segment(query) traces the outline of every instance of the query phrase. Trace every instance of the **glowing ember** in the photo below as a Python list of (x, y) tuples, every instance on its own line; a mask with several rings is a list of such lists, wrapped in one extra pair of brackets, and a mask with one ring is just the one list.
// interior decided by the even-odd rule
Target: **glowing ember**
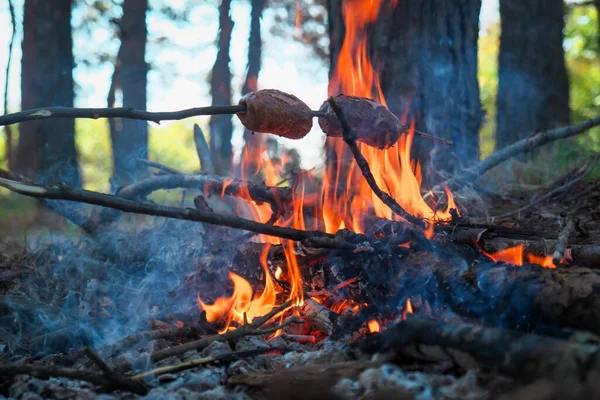
[(380, 326), (377, 320), (370, 320), (368, 323), (368, 328), (370, 333), (380, 332)]
[(234, 288), (232, 296), (227, 298), (223, 297), (217, 298), (213, 305), (205, 304), (198, 294), (197, 302), (200, 309), (206, 311), (206, 317), (208, 322), (212, 322), (221, 320), (225, 320), (225, 326), (219, 333), (229, 331), (231, 320), (242, 325), (245, 321), (245, 317), (249, 323), (255, 318), (266, 314), (276, 306), (276, 292), (274, 283), (267, 267), (267, 257), (270, 245), (266, 245), (261, 255), (261, 263), (265, 276), (265, 288), (258, 298), (253, 298), (253, 289), (248, 281), (233, 272), (229, 272), (229, 277), (234, 284)]

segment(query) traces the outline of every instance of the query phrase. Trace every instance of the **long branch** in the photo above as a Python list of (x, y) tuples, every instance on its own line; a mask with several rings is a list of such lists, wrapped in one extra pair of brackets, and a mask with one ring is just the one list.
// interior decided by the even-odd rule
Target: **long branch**
[(191, 108), (178, 111), (168, 112), (151, 112), (142, 110), (138, 110), (131, 107), (111, 108), (77, 108), (61, 107), (57, 106), (32, 109), (10, 114), (0, 116), (0, 126), (24, 122), (41, 119), (60, 118), (87, 118), (91, 119), (108, 118), (122, 118), (151, 121), (157, 123), (166, 120), (179, 120), (195, 116), (223, 114), (233, 114), (246, 111), (246, 106), (240, 105), (227, 105), (223, 106), (215, 106)]
[(348, 144), (359, 167), (362, 173), (372, 190), (377, 196), (385, 204), (395, 213), (399, 215), (414, 225), (420, 227), (424, 227), (424, 222), (420, 219), (413, 216), (407, 212), (398, 204), (394, 198), (379, 188), (371, 171), (368, 162), (361, 153), (356, 143), (356, 134), (354, 130), (349, 124), (342, 110), (333, 97), (330, 97), (328, 100), (342, 127), (343, 135), (343, 140)]
[(258, 233), (298, 241), (316, 237), (324, 237), (335, 239), (335, 235), (319, 231), (307, 231), (270, 225), (230, 215), (218, 214), (213, 212), (191, 209), (186, 209), (130, 200), (91, 191), (70, 188), (64, 185), (54, 186), (43, 186), (4, 178), (0, 178), (0, 185), (14, 192), (32, 197), (50, 199), (58, 199), (96, 205), (115, 209), (126, 212), (184, 220), (200, 222), (217, 225), (227, 226), (233, 228), (246, 230)]
[(234, 179), (229, 179), (215, 175), (201, 174), (190, 175), (186, 174), (172, 174), (149, 178), (123, 188), (118, 193), (119, 197), (127, 199), (144, 198), (154, 191), (162, 189), (174, 189), (178, 188), (197, 189), (202, 190), (211, 194), (220, 194), (223, 192), (227, 195), (239, 196), (242, 194), (248, 193), (253, 200), (259, 204), (264, 202), (279, 206), (283, 203), (291, 202), (292, 198), (291, 190), (287, 188), (270, 187), (263, 184), (255, 184), (245, 181)]
[[(445, 184), (451, 189), (456, 189), (460, 187), (461, 182), (468, 181), (472, 182), (491, 169), (505, 161), (520, 154), (528, 152), (536, 148), (554, 141), (571, 137), (581, 134), (592, 128), (600, 125), (600, 116), (577, 124), (537, 133), (514, 143), (496, 152), (473, 167), (466, 170), (457, 176), (446, 181)], [(442, 190), (442, 185), (438, 185), (431, 192)]]

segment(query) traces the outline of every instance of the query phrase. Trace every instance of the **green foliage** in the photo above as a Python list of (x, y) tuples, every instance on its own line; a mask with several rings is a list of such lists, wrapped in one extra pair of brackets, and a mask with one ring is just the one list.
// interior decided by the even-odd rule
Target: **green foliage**
[(493, 153), (495, 147), (496, 113), (496, 97), (498, 82), (498, 59), (500, 28), (500, 23), (497, 21), (480, 31), (478, 47), (478, 77), (480, 88), (480, 96), (483, 108), (485, 111), (485, 119), (480, 132), (480, 156), (482, 160)]
[[(564, 48), (570, 84), (570, 102), (572, 123), (576, 123), (600, 115), (600, 58), (598, 42), (598, 15), (595, 7), (569, 7), (566, 17)], [(482, 105), (486, 113), (486, 119), (480, 134), (480, 143), (481, 157), (485, 158), (493, 152), (495, 145), (495, 135), (496, 97), (498, 81), (497, 74), (497, 66), (500, 30), (500, 24), (497, 22), (488, 26), (480, 32), (479, 43), (479, 79)], [(540, 183), (577, 165), (581, 165), (583, 159), (592, 153), (600, 151), (600, 129), (596, 128), (578, 137), (547, 146), (545, 151), (536, 153), (529, 162), (531, 170), (519, 174), (521, 179), (530, 183)], [(592, 175), (600, 176), (600, 169)], [(547, 168), (550, 164), (554, 168)]]

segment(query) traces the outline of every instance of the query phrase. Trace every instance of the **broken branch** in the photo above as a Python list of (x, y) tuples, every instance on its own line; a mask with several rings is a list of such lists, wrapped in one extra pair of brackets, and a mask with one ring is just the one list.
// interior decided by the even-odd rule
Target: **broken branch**
[[(335, 235), (319, 231), (306, 231), (269, 225), (235, 216), (219, 214), (212, 212), (187, 208), (186, 209), (143, 202), (138, 202), (92, 191), (75, 189), (63, 185), (53, 186), (45, 186), (17, 181), (4, 178), (0, 178), (0, 185), (14, 192), (28, 196), (38, 198), (66, 200), (112, 208), (125, 212), (199, 222), (230, 227), (297, 241), (305, 240), (316, 236), (336, 239)], [(176, 177), (176, 175), (167, 177)]]
[(413, 216), (407, 212), (398, 204), (394, 198), (379, 188), (371, 172), (368, 162), (361, 153), (356, 143), (356, 134), (354, 130), (349, 124), (342, 110), (339, 106), (334, 98), (330, 97), (328, 100), (341, 125), (343, 134), (343, 140), (347, 143), (350, 148), (359, 168), (373, 191), (393, 212), (399, 215), (414, 225), (420, 227), (424, 228), (425, 224), (422, 220)]
[[(446, 181), (445, 184), (451, 189), (457, 189), (463, 181), (472, 182), (491, 169), (503, 162), (513, 157), (530, 151), (536, 148), (554, 141), (567, 138), (581, 134), (592, 128), (600, 125), (600, 116), (577, 124), (536, 133), (526, 138), (516, 142), (496, 152), (473, 167)], [(443, 189), (443, 185), (439, 184), (431, 192), (439, 191)]]

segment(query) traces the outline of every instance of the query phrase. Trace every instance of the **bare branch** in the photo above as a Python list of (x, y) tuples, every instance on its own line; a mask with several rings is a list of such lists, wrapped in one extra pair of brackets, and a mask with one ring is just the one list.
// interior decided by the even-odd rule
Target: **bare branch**
[(238, 113), (246, 111), (246, 106), (240, 105), (226, 105), (224, 106), (216, 106), (193, 108), (178, 111), (168, 112), (152, 112), (134, 109), (130, 107), (114, 108), (79, 108), (57, 107), (48, 107), (26, 110), (16, 113), (0, 116), (0, 126), (42, 119), (61, 118), (87, 118), (91, 119), (108, 118), (122, 118), (151, 121), (157, 123), (166, 120), (179, 120), (195, 116), (205, 115), (232, 114)]

